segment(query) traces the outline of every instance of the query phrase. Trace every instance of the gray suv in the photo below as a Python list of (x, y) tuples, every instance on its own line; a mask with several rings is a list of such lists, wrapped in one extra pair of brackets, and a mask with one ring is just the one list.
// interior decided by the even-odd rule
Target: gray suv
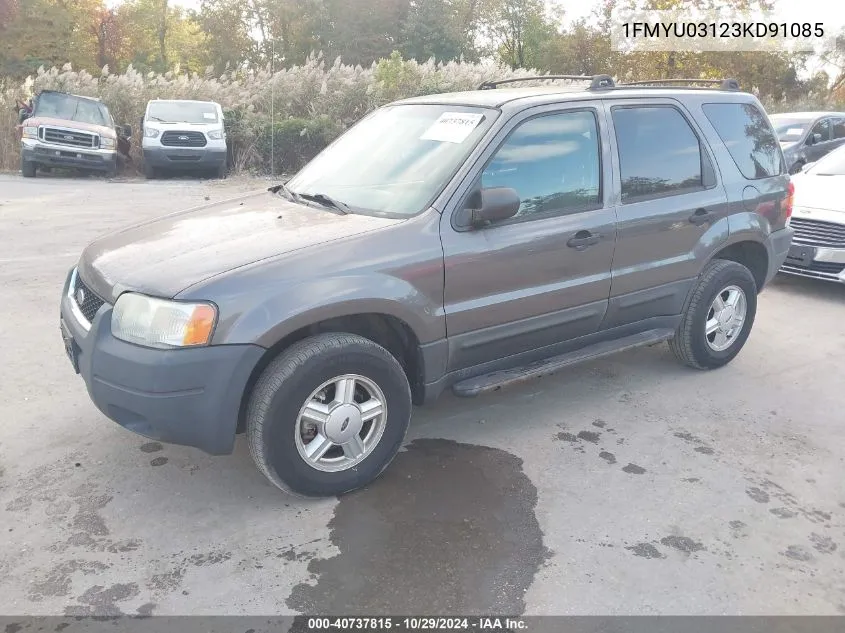
[(761, 104), (729, 79), (712, 88), (695, 85), (618, 85), (605, 76), (565, 77), (569, 85), (503, 89), (491, 82), (476, 91), (412, 98), (378, 109), (353, 127), (284, 185), (221, 203), (172, 214), (102, 237), (87, 247), (66, 280), (61, 301), (61, 328), (67, 352), (96, 406), (116, 423), (147, 438), (196, 447), (215, 455), (231, 453), (237, 433), (245, 433), (257, 467), (280, 489), (304, 496), (337, 495), (368, 483), (383, 471), (402, 445), (414, 406), (430, 402), (446, 389), (466, 398), (626, 349), (667, 341), (679, 361), (698, 370), (722, 367), (737, 355), (751, 333), (759, 293), (783, 263), (791, 243), (792, 186), (777, 139)]

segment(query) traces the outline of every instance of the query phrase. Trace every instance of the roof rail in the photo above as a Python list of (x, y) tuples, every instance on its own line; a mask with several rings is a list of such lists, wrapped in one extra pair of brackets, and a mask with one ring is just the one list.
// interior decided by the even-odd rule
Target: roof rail
[(590, 76), (586, 75), (549, 75), (515, 78), (496, 81), (486, 81), (479, 86), (477, 90), (485, 90), (494, 89), (501, 85), (525, 81), (565, 80), (582, 81), (590, 81), (589, 89), (594, 90), (614, 88), (615, 82), (611, 76), (604, 74)]
[(630, 86), (661, 86), (675, 84), (701, 84), (718, 85), (719, 89), (736, 91), (740, 90), (739, 82), (734, 79), (729, 79), (662, 79), (628, 82), (619, 85), (619, 87)]

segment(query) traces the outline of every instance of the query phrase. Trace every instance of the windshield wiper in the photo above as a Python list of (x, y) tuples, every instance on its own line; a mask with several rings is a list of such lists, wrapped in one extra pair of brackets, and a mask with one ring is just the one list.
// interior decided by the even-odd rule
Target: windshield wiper
[(285, 183), (281, 183), (270, 187), (267, 190), (273, 193), (280, 193), (284, 197), (289, 200), (298, 203), (302, 203), (299, 194), (296, 193), (289, 189)]
[(170, 123), (170, 121), (165, 120), (153, 115), (149, 115), (149, 117), (148, 118), (156, 121), (166, 123)]
[(308, 194), (301, 194), (297, 194), (300, 198), (317, 202), (323, 205), (334, 209), (344, 215), (352, 213), (351, 208), (346, 204), (322, 193)]

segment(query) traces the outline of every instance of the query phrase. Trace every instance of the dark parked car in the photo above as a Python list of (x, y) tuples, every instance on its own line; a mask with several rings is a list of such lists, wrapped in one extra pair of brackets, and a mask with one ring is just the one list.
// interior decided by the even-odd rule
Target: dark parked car
[(769, 115), (784, 154), (789, 173), (793, 174), (799, 172), (804, 164), (815, 162), (823, 156), (845, 143), (845, 113), (837, 112), (800, 112), (796, 113), (784, 113)]
[(87, 247), (66, 280), (61, 301), (61, 328), (67, 352), (99, 410), (117, 423), (146, 437), (200, 448), (213, 455), (232, 452), (236, 434), (245, 431), (256, 466), (279, 488), (308, 496), (334, 495), (362, 486), (381, 474), (402, 445), (414, 405), (428, 403), (448, 388), (465, 398), (620, 351), (666, 341), (680, 362), (697, 369), (716, 369), (733, 360), (751, 333), (759, 293), (780, 268), (790, 248), (792, 187), (775, 134), (759, 101), (729, 80), (718, 88), (620, 85), (604, 75), (586, 79), (590, 85), (501, 89), (494, 82), (477, 91), (420, 97), (393, 103), (367, 116), (286, 183), (245, 197), (163, 217), (101, 238)]

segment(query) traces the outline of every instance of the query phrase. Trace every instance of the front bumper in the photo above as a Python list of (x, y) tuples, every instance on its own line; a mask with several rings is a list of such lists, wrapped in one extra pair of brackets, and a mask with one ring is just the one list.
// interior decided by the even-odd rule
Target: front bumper
[(780, 269), (783, 273), (841, 283), (845, 283), (845, 248), (816, 247), (811, 245), (797, 243), (792, 245), (787, 257)]
[(67, 167), (76, 167), (107, 171), (112, 170), (117, 165), (117, 154), (116, 150), (92, 149), (83, 149), (46, 143), (42, 141), (33, 139), (21, 139), (21, 156), (24, 161), (46, 166)]
[(207, 147), (193, 148), (155, 146), (143, 148), (144, 162), (156, 168), (187, 169), (203, 169), (218, 168), (227, 162), (227, 150), (223, 148), (211, 148)]
[(163, 442), (195, 447), (213, 455), (229, 454), (233, 450), (241, 402), (250, 376), (265, 350), (255, 345), (224, 345), (187, 349), (164, 350), (145, 348), (119, 340), (111, 334), (111, 306), (104, 303), (88, 325), (70, 294), (73, 270), (65, 282), (60, 311), (60, 326), (66, 349), (76, 371), (82, 376), (92, 401), (103, 414), (125, 428), (145, 437)]

